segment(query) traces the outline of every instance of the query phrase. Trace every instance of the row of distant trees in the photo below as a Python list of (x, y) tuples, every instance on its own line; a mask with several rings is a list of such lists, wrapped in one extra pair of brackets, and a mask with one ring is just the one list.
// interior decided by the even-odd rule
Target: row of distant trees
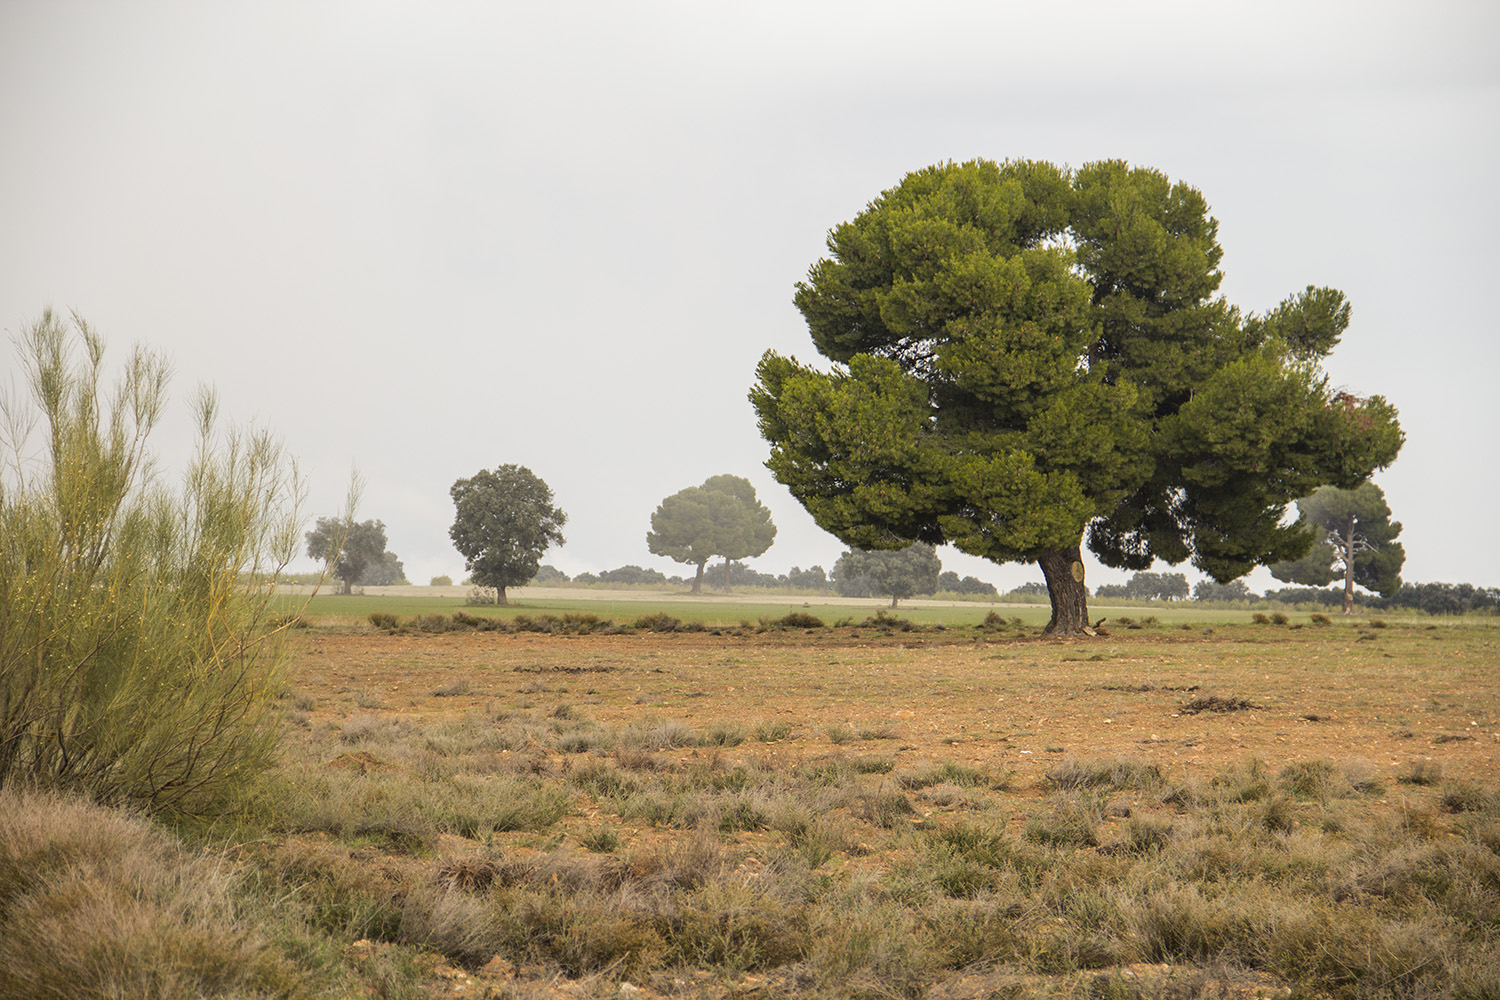
[[(1318, 543), (1302, 560), (1271, 564), (1272, 575), (1294, 585), (1257, 595), (1238, 579), (1224, 585), (1207, 579), (1190, 586), (1184, 573), (1136, 572), (1126, 583), (1098, 585), (1095, 597), (1145, 601), (1254, 602), (1340, 606), (1348, 614), (1356, 604), (1354, 584), (1375, 593), (1358, 595), (1359, 606), (1382, 609), (1413, 609), (1435, 614), (1500, 611), (1500, 590), (1463, 584), (1404, 584), (1399, 576), (1405, 553), (1396, 538), (1400, 532), (1379, 488), (1367, 482), (1354, 490), (1323, 489), (1299, 502), (1300, 524), (1318, 533)], [(701, 593), (710, 560), (723, 558), (709, 582), (718, 589), (752, 588), (834, 593), (847, 597), (889, 597), (894, 608), (900, 599), (942, 592), (999, 598), (994, 585), (942, 569), (934, 545), (917, 543), (895, 551), (848, 549), (829, 572), (817, 565), (777, 574), (759, 572), (742, 561), (765, 553), (777, 531), (749, 480), (724, 473), (666, 498), (653, 514), (646, 540), (650, 551), (694, 567), (692, 593)], [(687, 579), (634, 565), (572, 577), (538, 560), (548, 546), (561, 543), (566, 514), (551, 505), (551, 488), (523, 466), (505, 466), (456, 482), (452, 491), (458, 514), (450, 533), (465, 556), (472, 584), (493, 588), (503, 604), (505, 587), (528, 584), (687, 585)], [(384, 524), (378, 520), (355, 522), (322, 517), (306, 536), (308, 555), (327, 559), (345, 594), (355, 587), (406, 584), (401, 560), (388, 549)], [(1034, 582), (1011, 591), (1014, 596), (1048, 596), (1046, 586)], [(1343, 577), (1343, 589), (1318, 587)]]
[[(1265, 601), (1290, 605), (1313, 604), (1334, 608), (1341, 608), (1347, 599), (1344, 587), (1286, 587), (1255, 593), (1240, 579), (1224, 585), (1205, 579), (1189, 587), (1185, 574), (1140, 572), (1123, 584), (1102, 584), (1095, 589), (1095, 597), (1155, 601), (1191, 600), (1201, 602), (1246, 603)], [(1383, 594), (1357, 594), (1355, 602), (1358, 606), (1380, 610), (1397, 609), (1416, 610), (1432, 614), (1461, 614), (1471, 612), (1500, 613), (1500, 588), (1484, 588), (1465, 583), (1402, 583)], [(1028, 584), (1013, 593), (1046, 593), (1042, 584)]]
[[(834, 594), (853, 598), (890, 597), (894, 607), (900, 599), (944, 593), (998, 598), (997, 587), (972, 576), (961, 577), (954, 571), (943, 571), (934, 546), (917, 544), (903, 550), (868, 552), (852, 549), (843, 553), (830, 573), (819, 564), (803, 569), (794, 565), (787, 573), (775, 574), (758, 571), (737, 560), (729, 560), (708, 577), (709, 587), (725, 591), (748, 588)], [(597, 573), (585, 572), (571, 577), (551, 565), (542, 565), (532, 582), (540, 586), (573, 585), (637, 585), (684, 586), (692, 582), (702, 585), (702, 577), (693, 581), (635, 565), (627, 565)]]

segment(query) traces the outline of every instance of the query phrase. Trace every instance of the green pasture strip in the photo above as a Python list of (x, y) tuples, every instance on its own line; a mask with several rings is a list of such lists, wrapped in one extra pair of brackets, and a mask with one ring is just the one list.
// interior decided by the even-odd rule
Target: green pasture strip
[[(505, 607), (468, 605), (462, 597), (408, 597), (320, 594), (308, 601), (302, 613), (312, 621), (363, 621), (377, 611), (404, 619), (433, 614), (450, 615), (457, 612), (486, 616), (589, 614), (621, 624), (629, 624), (644, 616), (664, 613), (682, 621), (718, 625), (734, 625), (778, 619), (794, 611), (813, 615), (829, 626), (841, 622), (857, 624), (881, 612), (924, 625), (974, 626), (981, 623), (990, 612), (1037, 627), (1045, 626), (1050, 614), (1047, 604), (1012, 606), (964, 602), (942, 607), (900, 606), (893, 613), (885, 602), (873, 600), (861, 605), (825, 604), (788, 599), (750, 599), (732, 602), (691, 600), (614, 600), (601, 597), (516, 601)], [(1157, 627), (1170, 628), (1251, 623), (1254, 610), (1220, 609), (1187, 603), (1141, 607), (1091, 606), (1091, 618), (1104, 620), (1106, 629), (1128, 628), (1128, 621), (1143, 622), (1154, 617)], [(1378, 618), (1389, 622), (1430, 620), (1417, 616), (1370, 613), (1344, 618), (1336, 614), (1329, 615), (1334, 624), (1361, 625)], [(1285, 612), (1290, 624), (1310, 625), (1311, 612)], [(303, 598), (286, 597), (286, 610), (301, 610)]]

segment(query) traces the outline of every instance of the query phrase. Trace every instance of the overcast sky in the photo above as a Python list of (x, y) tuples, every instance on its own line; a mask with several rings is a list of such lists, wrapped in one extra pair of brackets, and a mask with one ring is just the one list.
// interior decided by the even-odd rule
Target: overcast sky
[[(117, 358), (139, 340), (171, 358), (178, 414), (200, 381), (216, 385), (228, 415), (275, 428), (312, 478), (309, 514), (335, 514), (353, 468), (367, 480), (361, 518), (380, 518), (413, 583), (463, 570), (448, 538), (453, 480), (508, 462), (526, 465), (548, 482), (568, 516), (567, 545), (544, 558), (571, 573), (633, 563), (684, 572), (645, 549), (650, 514), (663, 497), (724, 471), (751, 478), (781, 531), (760, 570), (833, 563), (841, 549), (770, 476), (746, 394), (762, 352), (816, 356), (791, 294), (835, 227), (908, 172), (944, 160), (1034, 158), (1075, 165), (1110, 157), (1157, 168), (1202, 190), (1220, 222), (1227, 298), (1258, 312), (1311, 283), (1345, 290), (1354, 321), (1327, 366), (1335, 382), (1360, 395), (1382, 393), (1399, 408), (1408, 443), (1395, 465), (1376, 478), (1405, 529), (1406, 579), (1500, 585), (1500, 532), (1494, 532), (1500, 351), (1494, 300), (1500, 267), (1500, 5), (1492, 1), (1221, 2), (668, 2), (92, 2), (0, 0), (0, 328), (15, 335), (47, 306), (78, 310), (107, 337)], [(1034, 566), (995, 566), (944, 550), (944, 566), (1006, 587), (1042, 577)], [(181, 459), (185, 419), (158, 436), (164, 462)], [(1128, 576), (1093, 566), (1090, 586)], [(0, 385), (13, 381), (14, 353), (5, 351)], [(1248, 579), (1255, 590), (1275, 584), (1262, 569)]]

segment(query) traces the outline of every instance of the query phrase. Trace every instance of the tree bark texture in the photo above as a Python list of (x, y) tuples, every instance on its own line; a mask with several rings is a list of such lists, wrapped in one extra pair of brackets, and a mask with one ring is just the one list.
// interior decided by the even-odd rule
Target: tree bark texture
[(506, 593), (506, 588), (503, 586), (496, 586), (496, 602), (497, 606), (508, 606), (508, 603)]
[(692, 588), (691, 593), (695, 595), (701, 594), (702, 584), (704, 578), (706, 562), (701, 562), (696, 565), (696, 573)]
[(1070, 548), (1049, 550), (1043, 553), (1038, 561), (1048, 588), (1052, 614), (1051, 619), (1043, 633), (1050, 635), (1067, 635), (1094, 634), (1089, 625), (1087, 605), (1088, 590), (1084, 582), (1084, 567), (1082, 563), (1080, 546), (1075, 545)]

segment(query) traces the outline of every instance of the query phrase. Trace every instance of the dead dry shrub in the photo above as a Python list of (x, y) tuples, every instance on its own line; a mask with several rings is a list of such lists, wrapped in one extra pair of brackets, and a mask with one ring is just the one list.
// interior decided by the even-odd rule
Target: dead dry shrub
[(1180, 711), (1184, 714), (1197, 714), (1206, 711), (1220, 713), (1257, 709), (1264, 707), (1243, 698), (1213, 694), (1200, 694), (1181, 704)]

